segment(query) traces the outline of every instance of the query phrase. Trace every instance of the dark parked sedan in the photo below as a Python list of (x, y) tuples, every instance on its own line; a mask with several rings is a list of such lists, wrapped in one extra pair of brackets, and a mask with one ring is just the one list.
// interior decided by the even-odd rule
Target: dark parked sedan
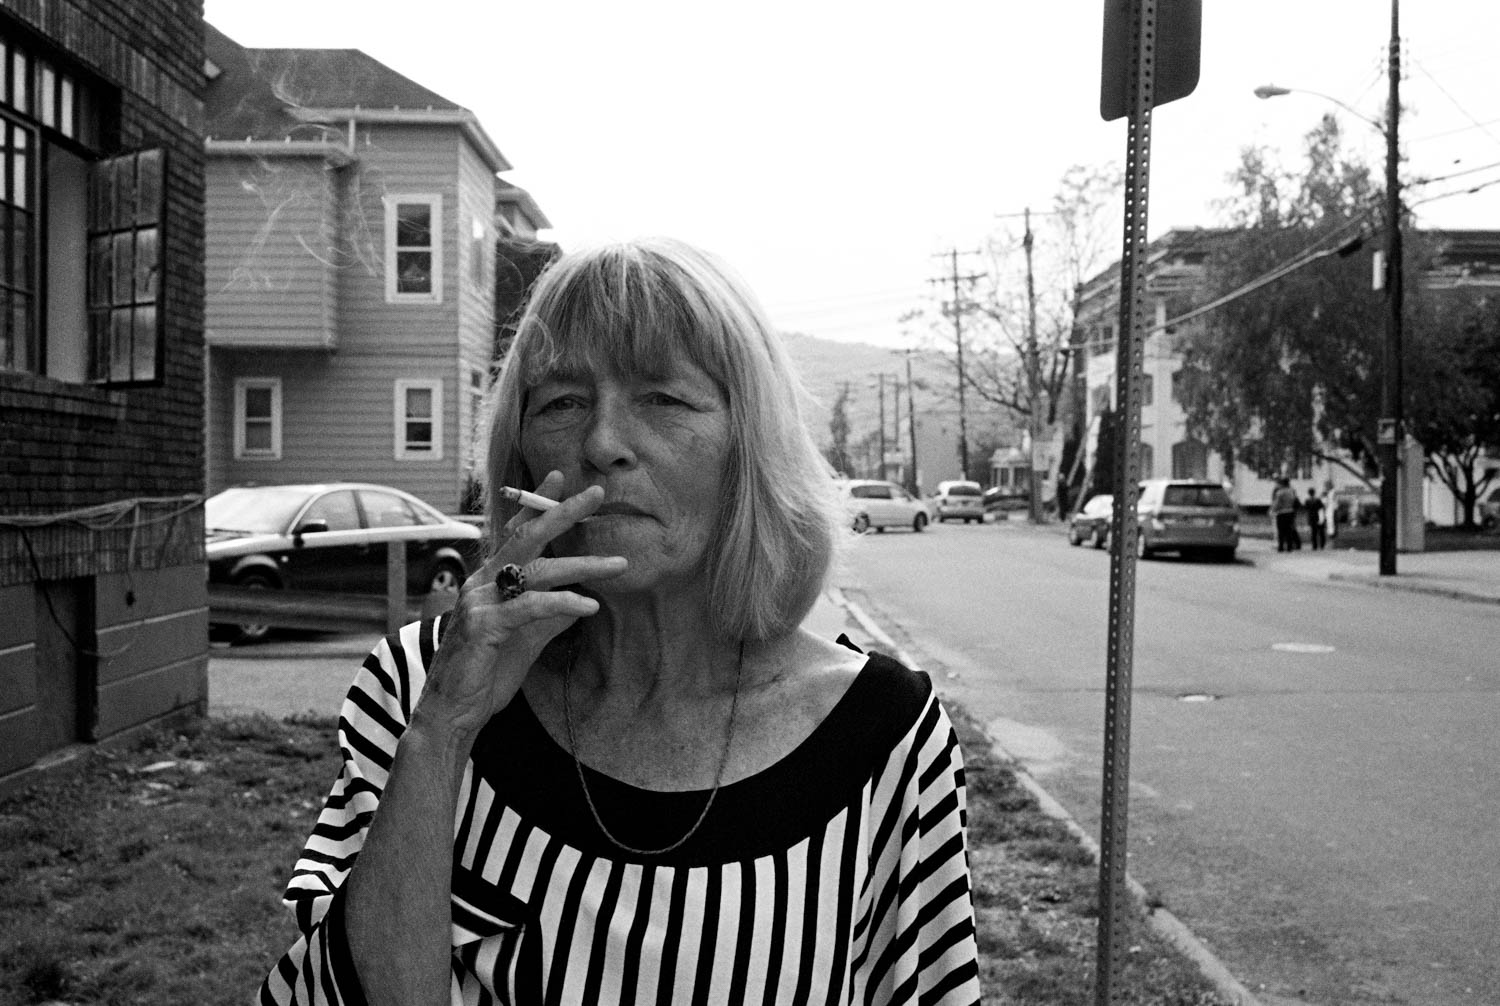
[[(407, 542), (407, 592), (410, 597), (435, 592), (456, 592), (481, 553), (478, 527), (449, 517), (406, 492), (386, 486), (358, 483), (240, 487), (223, 490), (205, 502), (209, 583), (259, 588), (305, 590), (385, 595), (388, 542)], [(270, 627), (263, 625), (229, 626), (234, 641), (249, 642), (264, 638)]]
[(1103, 549), (1107, 544), (1113, 509), (1113, 496), (1109, 494), (1101, 494), (1091, 497), (1072, 519), (1070, 523), (1068, 538), (1070, 545), (1077, 546), (1088, 540), (1096, 549)]

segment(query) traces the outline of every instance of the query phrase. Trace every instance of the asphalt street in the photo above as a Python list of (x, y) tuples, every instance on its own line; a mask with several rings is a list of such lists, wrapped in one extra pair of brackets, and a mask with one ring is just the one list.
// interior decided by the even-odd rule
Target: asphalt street
[[(1411, 585), (1439, 591), (1371, 589), (1375, 556), (1301, 553), (1278, 557), (1265, 542), (1248, 542), (1241, 561), (1231, 566), (1166, 558), (1139, 565), (1133, 670), (1130, 835), (1130, 871), (1201, 938), (1242, 982), (1268, 1004), (1492, 1004), (1500, 984), (1500, 882), (1492, 865), (1500, 855), (1500, 782), (1494, 773), (1500, 674), (1492, 653), (1500, 607), (1492, 601), (1500, 552), (1458, 557), (1401, 556)], [(978, 526), (942, 525), (923, 535), (870, 535), (852, 555), (841, 584), (901, 645), (1094, 835), (1099, 821), (1109, 555), (1086, 548), (1068, 548), (1059, 530), (1016, 523)], [(1449, 587), (1468, 579), (1464, 601)]]

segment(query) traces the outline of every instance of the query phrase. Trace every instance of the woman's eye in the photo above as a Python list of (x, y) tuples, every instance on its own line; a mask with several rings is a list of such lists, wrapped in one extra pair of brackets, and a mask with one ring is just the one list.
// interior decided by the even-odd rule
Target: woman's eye
[(664, 406), (682, 406), (686, 404), (683, 400), (666, 392), (658, 391), (648, 393), (646, 399), (650, 404)]
[(581, 402), (576, 396), (564, 395), (547, 400), (538, 407), (537, 414), (565, 412), (582, 406)]

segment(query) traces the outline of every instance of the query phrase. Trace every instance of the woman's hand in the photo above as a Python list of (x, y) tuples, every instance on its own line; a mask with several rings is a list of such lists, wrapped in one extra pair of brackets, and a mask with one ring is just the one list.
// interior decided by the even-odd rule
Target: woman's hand
[[(618, 556), (543, 557), (547, 544), (596, 511), (605, 496), (602, 487), (590, 487), (543, 513), (524, 509), (506, 524), (507, 540), (493, 557), (468, 578), (461, 590), (417, 706), (419, 713), (439, 717), (446, 727), (471, 740), (489, 719), (511, 701), (546, 644), (578, 619), (598, 612), (598, 602), (577, 592), (552, 588), (615, 577), (626, 571), (626, 559)], [(525, 570), (526, 590), (518, 598), (503, 601), (494, 578), (505, 564), (514, 564)], [(553, 471), (538, 487), (538, 493), (556, 499), (563, 477)]]

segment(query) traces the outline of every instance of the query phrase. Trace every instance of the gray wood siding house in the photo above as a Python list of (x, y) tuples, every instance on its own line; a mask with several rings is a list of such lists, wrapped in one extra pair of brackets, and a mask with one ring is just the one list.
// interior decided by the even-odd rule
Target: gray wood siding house
[[(205, 50), (212, 69), (206, 99), (206, 194), (207, 487), (210, 494), (231, 485), (358, 480), (404, 488), (447, 512), (458, 512), (476, 458), (479, 402), (490, 372), (495, 344), (495, 244), (517, 234), (514, 190), (496, 176), (511, 167), (471, 113), (355, 50), (246, 49), (207, 25)], [(530, 202), (518, 228), (524, 238), (549, 224)]]

